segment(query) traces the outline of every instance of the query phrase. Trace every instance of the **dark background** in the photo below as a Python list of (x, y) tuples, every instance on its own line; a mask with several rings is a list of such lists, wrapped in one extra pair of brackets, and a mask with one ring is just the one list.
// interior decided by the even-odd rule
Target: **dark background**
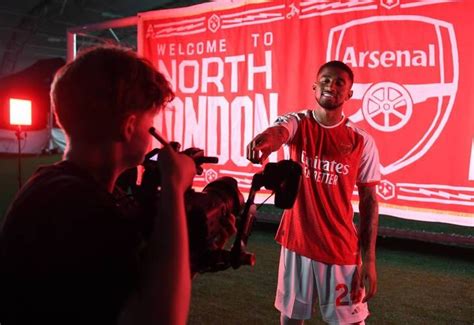
[[(66, 29), (94, 23), (98, 23), (110, 20), (133, 16), (140, 12), (162, 9), (182, 7), (208, 2), (204, 0), (180, 0), (176, 1), (166, 0), (15, 0), (1, 0), (0, 5), (0, 78), (23, 69), (42, 59), (59, 58), (66, 59)], [(98, 37), (107, 37), (131, 44), (135, 44), (136, 34), (121, 34), (117, 31), (104, 30)]]

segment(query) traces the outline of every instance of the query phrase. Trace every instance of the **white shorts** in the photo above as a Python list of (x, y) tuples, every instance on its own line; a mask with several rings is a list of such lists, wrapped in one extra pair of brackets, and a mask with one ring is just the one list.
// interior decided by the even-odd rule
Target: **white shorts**
[(330, 265), (318, 262), (297, 254), (282, 247), (280, 256), (278, 282), (275, 306), (282, 314), (289, 318), (302, 320), (311, 318), (313, 305), (319, 300), (319, 304), (323, 320), (330, 324), (348, 324), (360, 322), (366, 319), (369, 314), (367, 303), (360, 302), (353, 305), (350, 299), (350, 292), (352, 277), (357, 265)]

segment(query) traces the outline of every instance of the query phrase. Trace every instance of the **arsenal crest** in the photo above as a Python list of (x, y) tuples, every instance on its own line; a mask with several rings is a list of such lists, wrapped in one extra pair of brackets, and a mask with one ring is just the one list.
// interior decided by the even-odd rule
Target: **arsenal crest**
[[(385, 175), (395, 172), (413, 163), (425, 155), (436, 142), (449, 120), (458, 86), (459, 66), (455, 35), (452, 25), (446, 22), (420, 16), (400, 15), (402, 16), (378, 16), (351, 21), (331, 29), (328, 42), (327, 60), (341, 60), (354, 69), (355, 77), (353, 88), (354, 94), (349, 109), (345, 113), (351, 121), (359, 125), (373, 135), (378, 145), (381, 159), (381, 172)], [(362, 35), (369, 35), (378, 40), (385, 40), (385, 43), (358, 40)], [(422, 40), (417, 36), (410, 37), (410, 30), (424, 31)]]

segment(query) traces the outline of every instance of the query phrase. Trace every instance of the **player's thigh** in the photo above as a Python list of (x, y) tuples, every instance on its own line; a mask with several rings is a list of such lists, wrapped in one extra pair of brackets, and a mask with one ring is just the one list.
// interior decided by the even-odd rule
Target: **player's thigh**
[(341, 324), (351, 324), (363, 321), (369, 315), (367, 303), (357, 302), (352, 302), (350, 293), (352, 280), (353, 275), (356, 269), (356, 265), (332, 265), (313, 261), (312, 264), (315, 275), (318, 299), (323, 320), (328, 323)]
[(315, 289), (314, 273), (312, 269), (311, 260), (305, 257), (299, 255), (282, 247), (280, 258), (278, 281), (276, 297), (275, 302), (275, 306), (282, 314), (291, 319), (307, 319), (311, 318), (312, 305), (313, 305)]

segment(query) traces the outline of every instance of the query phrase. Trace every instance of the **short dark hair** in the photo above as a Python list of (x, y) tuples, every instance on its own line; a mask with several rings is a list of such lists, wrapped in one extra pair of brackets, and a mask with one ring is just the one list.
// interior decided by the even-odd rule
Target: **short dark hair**
[(76, 137), (86, 140), (98, 140), (117, 135), (124, 120), (130, 113), (144, 112), (155, 107), (161, 108), (175, 97), (169, 83), (163, 75), (156, 70), (150, 62), (143, 58), (138, 57), (131, 49), (108, 45), (94, 47), (81, 52), (75, 59), (64, 66), (56, 73), (51, 89), (50, 95), (52, 108), (55, 113), (58, 122), (69, 137)]
[(327, 62), (320, 67), (317, 74), (319, 77), (319, 75), (324, 68), (331, 67), (340, 69), (347, 72), (350, 78), (352, 84), (354, 81), (354, 76), (353, 72), (350, 67), (343, 62), (341, 61), (334, 60), (332, 61)]

